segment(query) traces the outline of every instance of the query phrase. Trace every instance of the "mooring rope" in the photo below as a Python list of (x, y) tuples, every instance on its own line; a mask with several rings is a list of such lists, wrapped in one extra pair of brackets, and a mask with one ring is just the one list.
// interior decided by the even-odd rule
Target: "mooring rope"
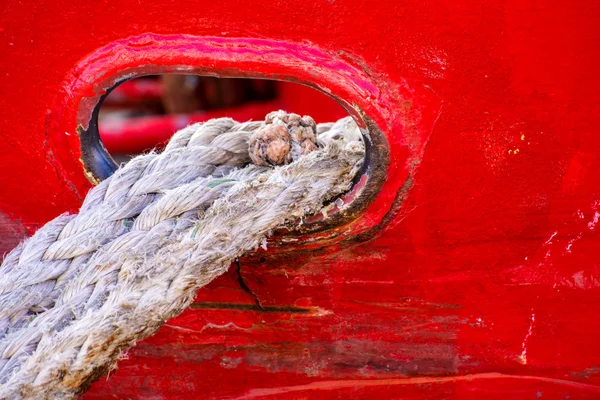
[(90, 384), (113, 368), (120, 356), (137, 342), (153, 334), (169, 319), (178, 315), (193, 301), (196, 291), (224, 272), (236, 258), (256, 248), (275, 229), (301, 220), (304, 216), (318, 212), (324, 204), (348, 190), (354, 177), (360, 169), (364, 155), (364, 145), (359, 129), (349, 117), (334, 123), (316, 125), (312, 119), (280, 111), (269, 114), (264, 122), (240, 123), (224, 118), (190, 126), (176, 133), (162, 152), (146, 154), (134, 158), (89, 192), (78, 214), (62, 215), (51, 221), (6, 256), (0, 269), (0, 399), (43, 398), (73, 398), (85, 391)]

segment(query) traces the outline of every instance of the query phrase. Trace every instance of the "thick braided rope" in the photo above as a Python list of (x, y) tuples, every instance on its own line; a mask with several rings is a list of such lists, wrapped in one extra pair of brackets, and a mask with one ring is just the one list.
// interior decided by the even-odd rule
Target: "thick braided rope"
[[(290, 165), (273, 169), (251, 165), (239, 170), (248, 160), (249, 133), (256, 131), (263, 123), (237, 124), (230, 120), (216, 120), (184, 129), (175, 135), (163, 153), (141, 156), (131, 161), (110, 178), (89, 192), (79, 215), (58, 217), (8, 255), (0, 270), (0, 398), (72, 398), (115, 365), (120, 353), (157, 330), (166, 320), (179, 314), (193, 299), (196, 290), (224, 272), (235, 258), (254, 248), (275, 228), (319, 209), (323, 203), (347, 190), (361, 163), (364, 147), (355, 144), (357, 127), (347, 119), (318, 127), (320, 145), (328, 143), (325, 148), (304, 156)], [(343, 146), (335, 142), (340, 137), (354, 144)]]
[[(62, 288), (99, 247), (130, 230), (132, 219), (137, 217), (144, 208), (163, 197), (166, 190), (174, 188), (185, 189), (182, 185), (209, 185), (211, 181), (247, 164), (249, 160), (247, 145), (248, 136), (263, 124), (259, 122), (240, 124), (230, 119), (223, 118), (185, 128), (176, 134), (161, 154), (152, 153), (137, 157), (91, 191), (86, 198), (79, 214), (60, 216), (39, 230), (34, 237), (17, 248), (4, 260), (0, 273), (0, 338), (4, 336), (9, 327), (15, 328), (27, 323), (31, 316), (51, 307)], [(212, 195), (213, 201), (225, 187), (217, 187)], [(7, 361), (0, 356), (0, 375)], [(198, 205), (189, 205), (188, 209), (192, 212)], [(147, 218), (143, 218), (137, 223), (142, 225)], [(210, 199), (206, 199), (205, 205), (210, 205)], [(34, 268), (38, 274), (30, 273)], [(150, 217), (146, 211), (144, 217)]]

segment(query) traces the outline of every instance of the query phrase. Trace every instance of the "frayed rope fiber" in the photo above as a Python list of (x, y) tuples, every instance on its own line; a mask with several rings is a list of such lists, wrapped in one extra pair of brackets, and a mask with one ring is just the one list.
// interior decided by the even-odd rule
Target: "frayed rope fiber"
[(115, 367), (120, 356), (137, 342), (153, 334), (169, 319), (178, 315), (193, 301), (196, 291), (223, 273), (236, 258), (255, 249), (274, 229), (299, 222), (304, 216), (320, 211), (324, 203), (347, 191), (364, 158), (364, 144), (358, 127), (350, 117), (334, 123), (316, 125), (313, 119), (279, 111), (268, 114), (264, 122), (238, 123), (226, 117), (190, 126), (176, 133), (162, 152), (142, 155), (133, 159), (89, 192), (78, 214), (62, 215), (51, 221), (7, 255), (0, 268), (0, 399), (71, 399), (84, 392), (90, 384)]

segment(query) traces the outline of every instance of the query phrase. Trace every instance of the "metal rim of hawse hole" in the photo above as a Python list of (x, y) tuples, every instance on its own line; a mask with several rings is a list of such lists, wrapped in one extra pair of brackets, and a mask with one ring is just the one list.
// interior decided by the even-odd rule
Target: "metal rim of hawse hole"
[[(390, 156), (385, 136), (371, 119), (359, 110), (359, 114), (365, 127), (361, 129), (365, 146), (365, 158), (361, 169), (355, 178), (352, 186), (348, 192), (337, 199), (338, 203), (333, 202), (325, 206), (323, 212), (305, 219), (302, 224), (294, 225), (290, 230), (299, 233), (316, 233), (326, 231), (345, 224), (357, 218), (367, 207), (377, 194), (385, 179), (386, 173), (390, 160)], [(98, 126), (98, 119), (101, 106), (106, 97), (120, 84), (129, 79), (118, 82), (101, 96), (91, 112), (87, 130), (79, 124), (77, 130), (80, 141), (81, 160), (83, 164), (85, 175), (93, 184), (97, 184), (111, 176), (119, 167), (102, 143)], [(344, 103), (333, 97), (333, 100), (345, 107)], [(343, 205), (338, 205), (340, 200)]]
[(80, 124), (77, 128), (77, 132), (79, 137), (80, 143), (81, 161), (83, 165), (85, 175), (91, 183), (97, 184), (111, 176), (118, 168), (118, 165), (107, 150), (102, 142), (98, 126), (98, 121), (100, 109), (105, 99), (121, 82), (119, 82), (103, 94), (94, 108), (89, 119), (88, 129), (84, 129)]

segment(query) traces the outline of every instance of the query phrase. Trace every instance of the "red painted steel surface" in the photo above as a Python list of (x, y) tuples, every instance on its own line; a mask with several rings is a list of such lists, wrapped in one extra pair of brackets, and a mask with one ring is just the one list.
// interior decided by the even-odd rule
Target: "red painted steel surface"
[(386, 183), (366, 211), (329, 241), (323, 234), (310, 244), (304, 239), (294, 246), (273, 242), (269, 250), (246, 258), (198, 294), (195, 305), (131, 351), (115, 373), (93, 385), (86, 398), (436, 398), (600, 398), (600, 302), (599, 247), (600, 197), (599, 77), (600, 13), (595, 2), (475, 1), (279, 1), (128, 1), (84, 2), (6, 1), (0, 19), (0, 133), (3, 144), (0, 154), (1, 251), (61, 212), (76, 211), (89, 187), (80, 165), (76, 124), (85, 124), (98, 97), (120, 77), (170, 70), (283, 79), (311, 84), (370, 116), (386, 136), (391, 154)]

